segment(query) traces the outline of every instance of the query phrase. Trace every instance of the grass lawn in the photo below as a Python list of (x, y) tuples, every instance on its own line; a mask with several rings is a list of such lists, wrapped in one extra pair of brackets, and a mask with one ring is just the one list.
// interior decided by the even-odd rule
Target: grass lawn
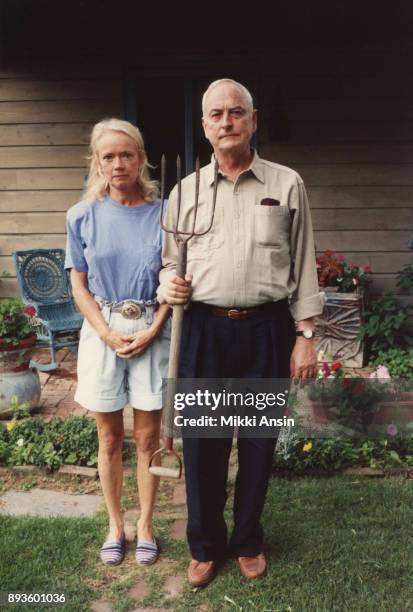
[[(392, 611), (413, 610), (413, 481), (392, 478), (376, 481), (335, 477), (317, 479), (271, 480), (264, 516), (269, 565), (268, 575), (259, 581), (248, 582), (240, 577), (236, 561), (228, 560), (213, 583), (205, 589), (193, 589), (186, 585), (182, 595), (176, 600), (164, 600), (162, 586), (165, 574), (184, 575), (189, 557), (185, 542), (169, 540), (169, 520), (157, 521), (157, 533), (163, 546), (162, 565), (139, 569), (133, 561), (133, 545), (129, 544), (126, 562), (116, 568), (107, 568), (100, 563), (98, 553), (105, 530), (105, 516), (99, 515), (93, 519), (48, 519), (0, 517), (0, 590), (68, 592), (70, 604), (57, 608), (37, 608), (76, 611), (88, 610), (91, 601), (102, 598), (109, 599), (115, 610), (125, 611), (147, 606), (161, 606), (180, 611), (199, 610), (244, 610), (305, 612), (322, 611)], [(132, 600), (126, 593), (141, 575), (149, 586), (148, 593), (142, 601)], [(32, 606), (5, 609), (34, 610)]]
[(88, 581), (92, 579), (95, 573), (94, 551), (99, 545), (103, 523), (103, 517), (99, 519), (84, 519), (80, 520), (58, 518), (48, 519), (29, 517), (0, 516), (0, 540), (1, 544), (0, 567), (0, 590), (54, 593), (67, 593), (70, 603), (66, 606), (36, 606), (35, 604), (22, 606), (13, 605), (2, 609), (19, 610), (54, 610), (59, 609), (71, 611), (87, 610), (86, 603), (94, 596), (88, 585)]
[(270, 567), (267, 576), (258, 582), (246, 582), (239, 576), (235, 561), (228, 562), (219, 577), (206, 590), (185, 594), (180, 610), (188, 610), (192, 606), (208, 601), (214, 611), (226, 601), (228, 610), (291, 611), (295, 612), (320, 611), (397, 611), (413, 609), (413, 482), (391, 479), (377, 481), (353, 480), (341, 477), (321, 479), (275, 480), (271, 482), (264, 515), (264, 522)]

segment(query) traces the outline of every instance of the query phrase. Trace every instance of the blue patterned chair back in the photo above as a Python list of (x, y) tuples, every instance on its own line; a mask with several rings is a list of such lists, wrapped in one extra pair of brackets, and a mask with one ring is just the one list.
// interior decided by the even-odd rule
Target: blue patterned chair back
[(17, 251), (13, 255), (20, 292), (23, 302), (34, 304), (43, 305), (72, 302), (72, 294), (68, 274), (64, 267), (65, 253), (63, 249), (38, 249), (36, 250)]
[(83, 316), (75, 309), (68, 272), (64, 269), (65, 253), (63, 249), (34, 249), (36, 250), (15, 251), (13, 256), (21, 299), (23, 303), (35, 306), (37, 310), (36, 319), (36, 330), (38, 341), (45, 344), (50, 351), (50, 363), (45, 363), (41, 361), (31, 361), (31, 366), (43, 371), (50, 371), (59, 368), (57, 354), (58, 350), (66, 347), (76, 351), (78, 343), (78, 334), (83, 322)]

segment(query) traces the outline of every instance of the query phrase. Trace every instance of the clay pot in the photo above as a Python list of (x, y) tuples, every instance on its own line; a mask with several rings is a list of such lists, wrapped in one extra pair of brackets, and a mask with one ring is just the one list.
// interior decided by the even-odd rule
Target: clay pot
[(374, 418), (374, 424), (382, 425), (391, 423), (402, 426), (405, 426), (413, 422), (413, 397), (411, 393), (405, 393), (400, 400), (381, 402), (380, 405), (380, 409)]
[(0, 338), (0, 419), (9, 419), (14, 415), (10, 408), (10, 404), (13, 397), (17, 397), (18, 404), (29, 403), (29, 411), (38, 406), (41, 393), (40, 380), (37, 370), (30, 368), (30, 361), (35, 348), (37, 338), (35, 333), (21, 340), (18, 345), (5, 345), (4, 341)]

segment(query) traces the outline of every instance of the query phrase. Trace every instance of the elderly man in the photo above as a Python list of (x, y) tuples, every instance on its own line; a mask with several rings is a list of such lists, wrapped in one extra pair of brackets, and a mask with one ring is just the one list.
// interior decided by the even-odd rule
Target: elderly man
[[(322, 301), (318, 288), (311, 220), (303, 181), (294, 170), (261, 159), (251, 148), (251, 139), (257, 127), (257, 115), (251, 95), (244, 86), (230, 79), (221, 79), (210, 84), (203, 98), (203, 127), (214, 153), (211, 163), (201, 169), (197, 228), (200, 232), (207, 227), (211, 212), (215, 159), (219, 167), (217, 198), (213, 226), (207, 234), (191, 239), (188, 248), (188, 273), (184, 281), (175, 275), (177, 248), (172, 236), (166, 234), (158, 300), (172, 304), (183, 304), (191, 300), (185, 312), (179, 376), (187, 378), (242, 378), (277, 377), (310, 378), (316, 374), (316, 356), (313, 341), (313, 317), (322, 312)], [(223, 515), (226, 499), (226, 489), (231, 440), (211, 438), (183, 439), (188, 511), (187, 535), (192, 556), (188, 571), (189, 582), (195, 586), (205, 585), (213, 579), (217, 564), (227, 553), (227, 530)], [(238, 557), (241, 574), (249, 580), (264, 575), (267, 566), (263, 550), (263, 531), (260, 523), (274, 451), (275, 438), (238, 438), (238, 469), (235, 486), (234, 526), (229, 545), (230, 552)], [(195, 178), (192, 174), (182, 182), (182, 222), (188, 222), (193, 211)], [(170, 221), (176, 214), (176, 187), (171, 194), (168, 212)]]

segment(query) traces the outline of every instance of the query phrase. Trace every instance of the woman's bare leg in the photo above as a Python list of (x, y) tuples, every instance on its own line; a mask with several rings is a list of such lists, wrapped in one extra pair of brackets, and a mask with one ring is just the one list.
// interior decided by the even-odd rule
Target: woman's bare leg
[(152, 523), (154, 506), (159, 482), (159, 478), (149, 473), (148, 469), (150, 457), (159, 447), (161, 414), (162, 410), (146, 411), (134, 409), (134, 435), (136, 443), (137, 455), (137, 479), (141, 512), (138, 524), (138, 540), (152, 541), (153, 537), (153, 527)]
[(107, 541), (119, 539), (122, 536), (124, 527), (121, 509), (121, 498), (123, 479), (122, 452), (124, 434), (123, 417), (123, 410), (109, 413), (96, 413), (96, 418), (99, 440), (98, 463), (98, 469), (103, 493), (109, 517), (109, 531)]

